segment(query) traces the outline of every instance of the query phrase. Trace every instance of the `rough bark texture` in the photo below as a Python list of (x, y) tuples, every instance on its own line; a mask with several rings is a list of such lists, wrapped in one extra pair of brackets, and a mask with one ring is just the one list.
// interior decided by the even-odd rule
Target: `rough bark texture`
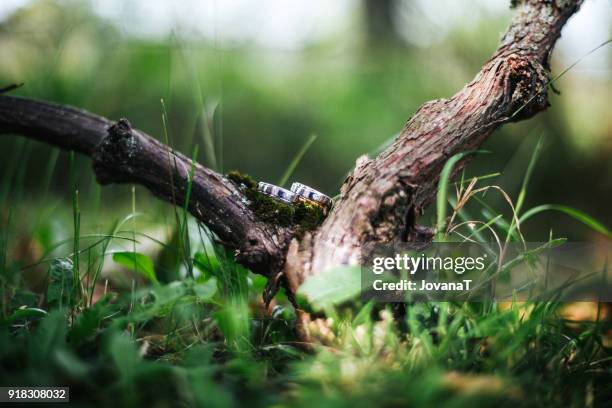
[(121, 120), (115, 124), (107, 119), (69, 107), (0, 95), (0, 134), (17, 133), (69, 150), (74, 150), (92, 156), (99, 183), (138, 183), (147, 187), (156, 195), (170, 202), (184, 205), (190, 169), (194, 169), (192, 192), (189, 203), (190, 213), (210, 227), (225, 245), (237, 250), (239, 261), (256, 272), (268, 276), (271, 282), (284, 282), (294, 292), (309, 275), (325, 272), (338, 265), (358, 264), (371, 243), (406, 241), (418, 244), (431, 240), (431, 232), (414, 224), (434, 196), (440, 171), (448, 158), (459, 152), (476, 148), (501, 124), (530, 117), (548, 106), (547, 93), (549, 55), (567, 19), (578, 10), (582, 0), (515, 0), (516, 14), (498, 49), (473, 81), (452, 97), (425, 103), (407, 123), (396, 141), (375, 159), (359, 158), (355, 169), (342, 186), (341, 196), (331, 213), (318, 230), (295, 239), (293, 230), (261, 222), (249, 208), (240, 189), (226, 178), (197, 164)]
[(501, 124), (530, 117), (548, 106), (547, 92), (549, 56), (565, 22), (579, 8), (581, 1), (561, 1), (525, 0), (516, 4), (516, 14), (497, 51), (483, 67), (474, 80), (449, 99), (430, 101), (421, 106), (405, 126), (393, 144), (373, 160), (363, 157), (358, 160), (355, 169), (341, 188), (341, 196), (330, 215), (318, 231), (300, 242), (293, 241), (289, 250), (285, 273), (291, 288), (295, 291), (307, 276), (329, 270), (336, 266), (358, 264), (364, 255), (363, 251), (373, 243), (400, 241), (417, 242), (427, 240), (428, 234), (414, 224), (434, 196), (440, 171), (448, 158), (459, 152), (476, 148)]

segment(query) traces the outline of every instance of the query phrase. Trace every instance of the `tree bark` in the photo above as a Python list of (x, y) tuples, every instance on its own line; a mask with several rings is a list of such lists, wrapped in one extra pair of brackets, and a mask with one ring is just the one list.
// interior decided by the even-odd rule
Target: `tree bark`
[[(341, 195), (333, 210), (319, 230), (299, 241), (293, 240), (288, 251), (285, 274), (291, 289), (295, 291), (308, 276), (330, 270), (340, 265), (358, 265), (370, 244), (403, 241), (418, 243), (430, 239), (432, 235), (415, 224), (417, 219), (434, 197), (440, 172), (448, 158), (460, 152), (477, 148), (499, 126), (507, 122), (525, 119), (548, 107), (547, 92), (550, 54), (564, 24), (578, 9), (582, 1), (523, 0), (515, 3), (516, 13), (496, 52), (472, 81), (452, 97), (428, 102), (421, 106), (407, 123), (394, 143), (372, 161), (365, 157), (358, 158), (355, 170), (345, 181), (341, 189)], [(456, 166), (455, 172), (460, 171), (465, 161)]]
[(219, 174), (196, 163), (141, 131), (132, 128), (128, 120), (122, 119), (115, 123), (105, 118), (76, 108), (58, 105), (52, 103), (0, 95), (0, 134), (18, 134), (53, 145), (62, 149), (75, 151), (91, 157), (97, 180), (102, 185), (113, 183), (134, 183), (143, 185), (160, 198), (181, 207), (185, 205), (188, 185), (191, 184), (188, 208), (191, 214), (210, 228), (224, 245), (236, 250), (237, 260), (255, 272), (267, 276), (279, 270), (283, 264), (286, 238), (292, 233), (290, 229), (259, 221), (249, 207), (246, 199), (236, 184)]
[[(358, 265), (370, 244), (400, 241), (427, 243), (432, 236), (428, 229), (417, 226), (416, 221), (434, 196), (440, 171), (448, 158), (460, 152), (476, 148), (501, 124), (531, 117), (548, 106), (547, 92), (550, 53), (565, 23), (578, 9), (583, 0), (525, 0), (512, 2), (516, 9), (516, 14), (499, 47), (474, 80), (452, 97), (424, 103), (406, 124), (396, 141), (375, 159), (359, 158), (355, 169), (342, 186), (340, 198), (327, 218), (317, 230), (298, 237), (293, 229), (263, 222), (253, 213), (239, 187), (221, 175), (198, 164), (131, 126), (124, 118), (116, 123), (96, 115), (73, 108), (8, 96), (0, 96), (0, 134), (19, 134), (69, 150), (74, 150), (92, 157), (96, 176), (100, 183), (138, 183), (144, 185), (160, 198), (180, 206), (185, 204), (191, 169), (193, 169), (192, 190), (188, 206), (190, 213), (209, 227), (225, 245), (236, 250), (239, 262), (275, 282), (283, 282), (294, 293), (308, 276), (327, 271), (338, 265)], [(460, 163), (456, 172), (465, 164)]]

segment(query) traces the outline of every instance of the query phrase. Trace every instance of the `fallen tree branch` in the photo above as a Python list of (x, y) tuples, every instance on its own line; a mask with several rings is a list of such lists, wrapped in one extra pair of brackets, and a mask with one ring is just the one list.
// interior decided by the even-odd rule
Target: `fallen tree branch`
[(291, 233), (289, 229), (259, 221), (248, 205), (244, 196), (236, 184), (215, 172), (196, 163), (144, 133), (131, 127), (127, 120), (122, 119), (115, 123), (105, 118), (74, 108), (51, 103), (0, 95), (0, 134), (20, 134), (55, 146), (65, 150), (71, 150), (91, 156), (97, 180), (100, 184), (119, 183), (134, 183), (143, 185), (157, 196), (180, 207), (184, 206), (192, 168), (191, 192), (188, 208), (191, 214), (207, 225), (226, 246), (237, 250), (237, 259), (255, 272), (268, 276), (281, 268), (284, 257), (286, 236)]
[(194, 165), (193, 190), (188, 207), (192, 214), (207, 225), (228, 246), (238, 251), (238, 260), (253, 271), (268, 276), (272, 282), (284, 282), (293, 293), (309, 275), (325, 272), (338, 265), (359, 264), (365, 249), (373, 243), (401, 241), (426, 244), (432, 237), (430, 230), (417, 226), (415, 221), (434, 196), (440, 171), (448, 158), (459, 152), (476, 148), (502, 123), (529, 118), (548, 106), (547, 95), (549, 56), (565, 22), (578, 10), (582, 0), (523, 0), (512, 2), (516, 9), (516, 14), (498, 49), (472, 82), (450, 98), (424, 103), (407, 123), (396, 141), (375, 159), (359, 158), (355, 169), (342, 186), (341, 197), (328, 217), (318, 230), (296, 238), (294, 230), (260, 221), (249, 207), (239, 188), (224, 177), (199, 165), (140, 131), (133, 129), (125, 119), (115, 124), (107, 119), (70, 107), (0, 95), (0, 134), (16, 133), (68, 150), (74, 150), (92, 157), (99, 183), (140, 183), (166, 201), (184, 206), (190, 168)]

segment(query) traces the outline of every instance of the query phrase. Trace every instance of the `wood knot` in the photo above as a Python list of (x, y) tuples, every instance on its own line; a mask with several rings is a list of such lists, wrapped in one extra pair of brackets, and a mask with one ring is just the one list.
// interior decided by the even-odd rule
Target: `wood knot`
[(509, 65), (513, 74), (518, 75), (525, 74), (528, 69), (530, 65), (527, 59), (521, 57), (516, 54), (512, 54), (506, 59)]
[(109, 135), (114, 136), (118, 138), (128, 138), (132, 136), (132, 127), (129, 121), (125, 118), (120, 118), (116, 123), (111, 126), (108, 130)]
[(545, 109), (549, 106), (547, 93), (548, 79), (548, 71), (538, 62), (528, 56), (512, 54), (506, 58), (508, 69), (506, 78), (510, 100), (509, 108), (510, 108), (509, 116), (511, 120), (516, 121), (526, 119)]
[(130, 123), (127, 119), (122, 118), (107, 129), (108, 135), (100, 142), (92, 156), (93, 162), (93, 166), (97, 179), (100, 184), (105, 184), (129, 181), (134, 173), (135, 166), (134, 162), (139, 149), (135, 135)]

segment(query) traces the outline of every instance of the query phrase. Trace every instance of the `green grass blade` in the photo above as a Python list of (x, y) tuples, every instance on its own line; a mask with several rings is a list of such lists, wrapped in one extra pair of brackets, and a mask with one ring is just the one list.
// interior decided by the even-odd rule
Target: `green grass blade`
[(188, 173), (187, 188), (183, 212), (182, 224), (180, 227), (180, 235), (183, 239), (184, 244), (182, 248), (187, 269), (190, 277), (194, 279), (193, 272), (193, 262), (191, 256), (191, 249), (188, 220), (188, 212), (192, 189), (193, 179), (195, 168), (196, 159), (198, 152), (198, 145), (196, 145), (193, 152), (191, 165)]
[(45, 201), (48, 196), (49, 191), (53, 177), (54, 172), (56, 167), (60, 151), (59, 149), (52, 149), (50, 153), (49, 160), (46, 169), (43, 185), (43, 197)]
[(534, 168), (543, 147), (544, 137), (540, 136), (537, 142), (532, 155), (526, 171), (520, 191), (518, 196), (516, 205), (515, 206), (515, 210), (518, 215), (525, 199), (529, 182)]
[(218, 103), (214, 101), (205, 104), (202, 109), (201, 118), (200, 117), (202, 133), (201, 133), (205, 148), (206, 163), (213, 169), (219, 171), (220, 170), (217, 158), (217, 153), (218, 149), (215, 142), (215, 120)]
[[(503, 173), (499, 172), (495, 172), (484, 175), (473, 177), (476, 178), (478, 182), (479, 181), (485, 180), (497, 177), (501, 175)], [(462, 186), (471, 182), (472, 178), (468, 179), (470, 180), (465, 180), (462, 174), (462, 179), (459, 181), (454, 183), (454, 185), (458, 186), (459, 188), (464, 187)]]
[(8, 197), (14, 185), (14, 177), (18, 170), (21, 162), (23, 163), (24, 152), (27, 146), (27, 141), (24, 139), (19, 139), (15, 142), (14, 151), (3, 172), (2, 177), (1, 192), (0, 196), (2, 204), (7, 205)]
[(70, 151), (70, 171), (71, 183), (73, 194), (72, 198), (73, 220), (74, 234), (73, 249), (74, 251), (72, 267), (72, 281), (74, 285), (73, 294), (78, 295), (80, 291), (80, 270), (79, 272), (80, 223), (79, 194), (76, 172), (75, 171), (75, 156), (74, 151)]
[[(524, 203), (530, 178), (543, 146), (544, 137), (541, 135), (537, 142), (527, 167), (515, 206), (515, 212), (518, 216), (522, 207)], [(505, 242), (508, 243), (512, 237), (514, 232), (517, 227), (515, 217), (512, 217), (510, 227), (507, 234)]]
[(60, 308), (73, 305), (75, 304), (77, 295), (76, 290), (76, 285), (73, 279), (73, 261), (69, 258), (53, 260), (49, 267), (47, 276), (48, 282), (46, 296), (46, 301), (47, 305)]
[(284, 186), (293, 173), (295, 169), (301, 161), (303, 157), (308, 150), (317, 138), (317, 134), (312, 134), (306, 141), (291, 162), (285, 171), (278, 183), (279, 186)]
[(604, 225), (596, 219), (580, 210), (573, 208), (569, 206), (552, 204), (544, 204), (532, 208), (526, 211), (520, 218), (521, 223), (526, 220), (539, 213), (546, 211), (556, 211), (561, 212), (584, 224), (593, 230), (602, 234), (608, 237), (612, 237), (612, 232)]

